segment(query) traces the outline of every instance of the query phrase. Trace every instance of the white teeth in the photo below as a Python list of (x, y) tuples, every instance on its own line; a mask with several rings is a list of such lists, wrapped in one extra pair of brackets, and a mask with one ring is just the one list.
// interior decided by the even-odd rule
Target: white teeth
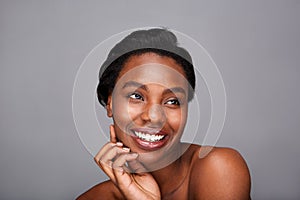
[(141, 139), (146, 141), (153, 142), (161, 140), (164, 138), (164, 135), (154, 135), (146, 133), (138, 132), (139, 131), (134, 131), (135, 135)]

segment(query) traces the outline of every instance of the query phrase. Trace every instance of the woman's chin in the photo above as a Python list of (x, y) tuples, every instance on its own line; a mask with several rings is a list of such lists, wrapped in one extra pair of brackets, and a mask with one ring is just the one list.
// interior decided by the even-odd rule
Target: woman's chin
[(143, 150), (142, 152), (138, 152), (139, 156), (138, 157), (138, 161), (143, 164), (143, 165), (148, 172), (153, 171), (155, 171), (163, 168), (169, 165), (179, 158), (181, 154), (177, 150), (181, 148), (168, 148), (168, 146), (166, 146), (154, 151), (147, 151)]

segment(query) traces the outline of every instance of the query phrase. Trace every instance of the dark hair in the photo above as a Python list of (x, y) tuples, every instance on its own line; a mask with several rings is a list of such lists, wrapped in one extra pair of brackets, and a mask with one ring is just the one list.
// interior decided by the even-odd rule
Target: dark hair
[(171, 32), (165, 29), (161, 28), (157, 28), (153, 29), (145, 30), (140, 30), (133, 32), (113, 47), (109, 53), (108, 57), (102, 65), (99, 74), (99, 83), (97, 89), (97, 93), (98, 99), (101, 105), (106, 106), (107, 101), (109, 96), (112, 92), (116, 83), (116, 79), (118, 78), (119, 74), (127, 60), (132, 56), (136, 55), (140, 55), (151, 52), (159, 55), (169, 57), (175, 60), (183, 69), (185, 73), (191, 87), (189, 90), (189, 101), (193, 98), (195, 86), (195, 74), (191, 56), (184, 48), (178, 46), (177, 39), (175, 35)]

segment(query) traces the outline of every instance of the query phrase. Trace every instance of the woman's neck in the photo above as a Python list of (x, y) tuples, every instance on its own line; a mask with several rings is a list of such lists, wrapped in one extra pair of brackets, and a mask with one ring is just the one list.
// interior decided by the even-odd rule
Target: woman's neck
[(182, 183), (185, 179), (188, 173), (188, 165), (184, 161), (183, 154), (186, 149), (186, 147), (182, 147), (185, 145), (180, 145), (180, 154), (176, 160), (174, 162), (167, 166), (161, 169), (151, 172), (152, 175), (158, 184), (160, 188), (162, 196), (164, 196), (170, 194), (174, 192), (180, 187)]

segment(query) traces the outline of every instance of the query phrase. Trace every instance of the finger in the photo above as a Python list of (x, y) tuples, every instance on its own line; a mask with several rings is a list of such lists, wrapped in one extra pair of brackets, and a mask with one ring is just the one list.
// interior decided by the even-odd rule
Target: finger
[(126, 169), (126, 162), (129, 162), (135, 160), (138, 156), (138, 154), (136, 153), (127, 153), (125, 154), (119, 155), (115, 160), (112, 165), (112, 167), (118, 171), (119, 171), (123, 172), (124, 170), (124, 166)]
[(100, 159), (100, 163), (104, 164), (107, 163), (115, 162), (115, 160), (122, 154), (131, 152), (129, 148), (122, 148), (115, 146), (113, 147), (106, 152)]
[(123, 148), (116, 146), (114, 146), (109, 149), (99, 158), (100, 157), (95, 158), (95, 160), (98, 165), (108, 176), (115, 184), (116, 181), (115, 176), (113, 170), (113, 163), (116, 158), (120, 155), (126, 153), (128, 153), (130, 150), (127, 148)]
[(117, 139), (114, 128), (114, 125), (110, 125), (110, 142), (115, 143), (117, 142)]
[(129, 153), (131, 154), (123, 154), (118, 157), (113, 164), (113, 169), (114, 177), (116, 182), (115, 182), (118, 186), (123, 192), (128, 190), (128, 188), (132, 183), (133, 181), (131, 175), (127, 170), (129, 170), (125, 164), (128, 160), (128, 162), (133, 160), (137, 158), (138, 154), (134, 153)]
[[(115, 175), (115, 171), (114, 173), (115, 170), (113, 165), (113, 161), (111, 160), (100, 160), (99, 165), (104, 172), (109, 177), (113, 183), (117, 183)], [(118, 154), (119, 153), (115, 154), (118, 155)]]
[(143, 173), (148, 172), (144, 165), (136, 159), (134, 160), (126, 162), (128, 163), (128, 167), (130, 168), (132, 173)]
[(94, 158), (95, 162), (98, 164), (99, 162), (101, 157), (110, 149), (115, 146), (123, 146), (123, 144), (122, 143), (118, 143), (117, 145), (117, 143), (113, 143), (109, 142), (110, 143), (106, 143), (99, 151)]

